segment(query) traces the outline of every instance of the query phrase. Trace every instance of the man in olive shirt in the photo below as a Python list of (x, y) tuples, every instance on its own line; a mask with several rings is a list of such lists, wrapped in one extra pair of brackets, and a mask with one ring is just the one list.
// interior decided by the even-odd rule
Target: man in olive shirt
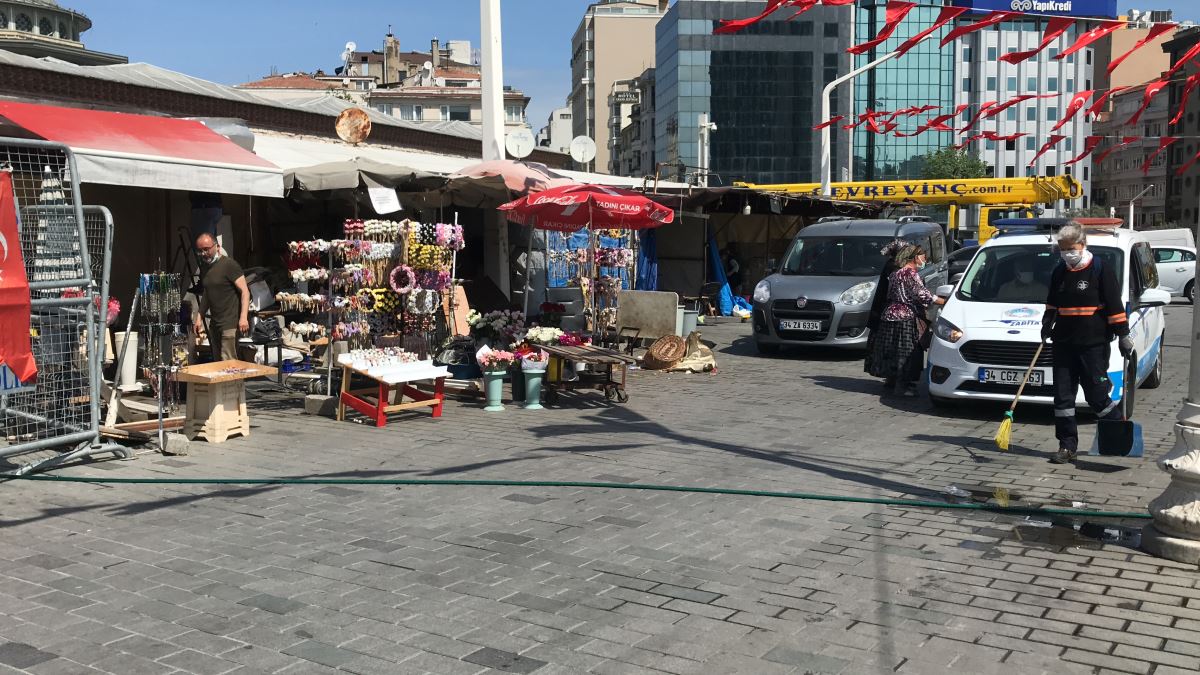
[(201, 281), (203, 288), (203, 296), (200, 302), (200, 311), (195, 320), (195, 327), (198, 334), (203, 328), (202, 316), (206, 313), (210, 314), (208, 337), (214, 360), (227, 360), (236, 359), (237, 334), (249, 332), (248, 314), (250, 293), (240, 265), (222, 251), (213, 237), (206, 233), (197, 238), (195, 246), (204, 264), (201, 271)]

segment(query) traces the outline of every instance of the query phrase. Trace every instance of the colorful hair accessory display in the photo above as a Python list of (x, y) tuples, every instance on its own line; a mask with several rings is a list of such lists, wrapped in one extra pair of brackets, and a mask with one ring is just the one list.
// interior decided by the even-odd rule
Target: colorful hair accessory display
[(440, 270), (436, 271), (428, 270), (424, 270), (416, 274), (416, 283), (417, 287), (428, 290), (441, 291), (450, 288), (451, 284), (451, 277), (449, 272)]
[(329, 279), (329, 272), (326, 268), (314, 267), (315, 268), (296, 269), (289, 272), (293, 282), (310, 281), (321, 281)]
[(417, 278), (412, 268), (407, 265), (399, 265), (391, 271), (389, 277), (390, 287), (396, 293), (400, 295), (405, 295), (411, 292), (417, 285)]
[(448, 224), (440, 223), (436, 225), (436, 245), (456, 251), (462, 250), (465, 246), (462, 226), (455, 224)]

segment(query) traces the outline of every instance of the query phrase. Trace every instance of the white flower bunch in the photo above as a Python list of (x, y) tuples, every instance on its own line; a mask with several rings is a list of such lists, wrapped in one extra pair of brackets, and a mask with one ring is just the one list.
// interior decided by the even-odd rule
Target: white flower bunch
[(564, 333), (561, 329), (554, 327), (548, 327), (536, 326), (529, 329), (526, 333), (524, 339), (530, 343), (539, 344), (557, 344), (559, 339)]

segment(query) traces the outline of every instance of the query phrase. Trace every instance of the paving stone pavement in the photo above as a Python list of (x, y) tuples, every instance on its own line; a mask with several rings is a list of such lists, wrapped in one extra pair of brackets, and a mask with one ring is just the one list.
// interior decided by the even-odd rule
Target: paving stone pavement
[[(0, 673), (538, 673), (1131, 673), (1163, 675), (1200, 670), (1200, 588), (1196, 569), (1147, 556), (1135, 548), (1138, 522), (1058, 522), (980, 512), (673, 492), (521, 487), (90, 485), (12, 481), (0, 489)], [(984, 498), (1003, 487), (1014, 504), (1082, 502), (1104, 510), (1140, 510), (1167, 482), (1151, 461), (1167, 449), (1186, 380), (1190, 307), (1169, 308), (1168, 365), (1163, 387), (1138, 393), (1149, 448), (1147, 459), (1083, 459), (1075, 466), (1049, 465), (1053, 421), (1046, 411), (1020, 409), (1012, 452), (1000, 453), (990, 442), (1003, 411), (995, 405), (936, 410), (923, 400), (887, 397), (852, 355), (806, 351), (770, 358), (755, 356), (745, 324), (720, 324), (704, 330), (718, 345), (719, 373), (707, 375), (634, 374), (629, 404), (608, 406), (598, 394), (569, 398), (553, 409), (489, 414), (474, 402), (450, 403), (439, 421), (420, 414), (396, 418), (384, 429), (308, 416), (281, 395), (264, 393), (253, 402), (253, 434), (221, 445), (194, 444), (186, 458), (154, 455), (74, 467), (61, 473), (93, 476), (432, 478), (605, 481), (936, 499), (952, 484)]]

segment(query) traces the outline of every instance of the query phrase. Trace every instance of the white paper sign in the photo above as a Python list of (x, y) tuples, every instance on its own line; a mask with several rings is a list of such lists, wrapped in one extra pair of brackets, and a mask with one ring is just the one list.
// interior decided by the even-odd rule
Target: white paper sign
[(392, 213), (401, 210), (402, 207), (395, 189), (389, 187), (372, 185), (367, 188), (374, 210), (379, 214)]

